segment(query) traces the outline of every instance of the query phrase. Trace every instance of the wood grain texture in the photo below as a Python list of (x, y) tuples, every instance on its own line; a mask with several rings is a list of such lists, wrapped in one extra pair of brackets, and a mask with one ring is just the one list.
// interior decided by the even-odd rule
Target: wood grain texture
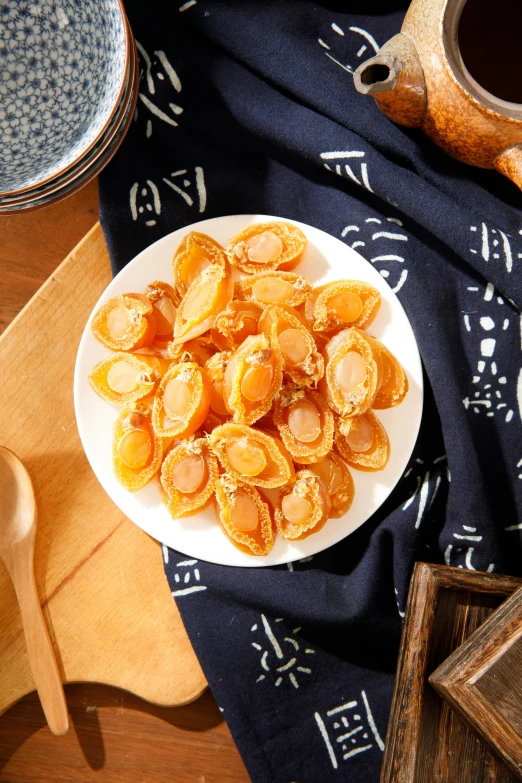
[[(65, 681), (92, 680), (124, 687), (156, 703), (179, 705), (199, 696), (206, 684), (162, 572), (160, 548), (113, 505), (97, 481), (84, 455), (74, 420), (72, 381), (77, 345), (91, 308), (111, 278), (108, 252), (98, 223), (50, 278), (0, 338), (0, 367), (21, 368), (5, 375), (0, 406), (3, 443), (21, 458), (33, 479), (39, 515), (35, 557), (35, 571), (38, 588), (60, 657)], [(21, 630), (16, 603), (4, 569), (0, 569), (0, 613), (10, 619), (0, 639), (0, 712), (34, 686), (27, 665), (27, 655), (13, 656)], [(70, 602), (69, 611), (62, 608), (65, 595)], [(100, 655), (91, 654), (95, 639)], [(95, 578), (87, 576), (96, 563)], [(115, 540), (120, 546), (119, 553), (113, 549)]]
[[(96, 781), (100, 783), (122, 783), (152, 779), (157, 783), (248, 783), (249, 778), (227, 727), (209, 691), (185, 707), (171, 708), (157, 707), (124, 691), (102, 685), (83, 683), (64, 687), (73, 727), (64, 738), (55, 738), (47, 727), (37, 695), (31, 692), (0, 717), (0, 783), (56, 783), (60, 781)], [(106, 536), (95, 552), (77, 565), (77, 574), (69, 573), (62, 587), (52, 597), (53, 615), (60, 615), (65, 646), (75, 645), (80, 669), (94, 673), (101, 655), (120, 655), (117, 639), (106, 649), (101, 644), (105, 624), (110, 629), (113, 618), (118, 615), (120, 601), (126, 603), (131, 622), (122, 630), (122, 646), (128, 648), (143, 636), (150, 642), (151, 655), (141, 662), (145, 673), (156, 664), (156, 645), (162, 645), (162, 637), (153, 636), (160, 623), (170, 623), (175, 608), (170, 595), (165, 595), (165, 583), (158, 545), (121, 518), (122, 526)], [(97, 183), (92, 183), (69, 199), (40, 211), (9, 218), (0, 217), (0, 333), (97, 220)], [(24, 642), (20, 633), (10, 636), (11, 653), (21, 673), (24, 691), (31, 688)], [(112, 603), (93, 627), (80, 623), (84, 605), (103, 602), (103, 596), (110, 595)], [(143, 558), (150, 561), (149, 574), (132, 569)], [(91, 469), (82, 461), (78, 478), (79, 483)], [(2, 629), (11, 627), (14, 618), (2, 616)], [(2, 682), (0, 690), (4, 702), (16, 699), (16, 694), (4, 695)], [(55, 502), (68, 501), (67, 486)], [(53, 540), (43, 541), (52, 547), (47, 559), (53, 558)], [(24, 374), (16, 358), (18, 380)], [(4, 379), (6, 368), (2, 364), (0, 374)], [(0, 574), (1, 591), (6, 583)], [(10, 612), (16, 612), (13, 599)], [(47, 472), (52, 476), (53, 462)]]
[(54, 735), (64, 735), (68, 729), (68, 717), (62, 683), (52, 645), (42, 612), (36, 587), (33, 563), (37, 516), (37, 509), (31, 480), (24, 466), (12, 451), (0, 446), (0, 555), (10, 575), (17, 597), (28, 655), (34, 680), (49, 727)]
[(93, 181), (80, 191), (64, 201), (37, 211), (17, 216), (0, 216), (0, 334), (74, 247), (98, 220), (97, 181)]
[(512, 783), (515, 779), (509, 770), (495, 757), (429, 684), (428, 675), (475, 631), (509, 595), (522, 585), (522, 580), (498, 575), (418, 563), (414, 569), (407, 604), (380, 783)]
[(464, 718), (506, 763), (516, 775), (522, 777), (522, 588), (517, 591), (495, 612), (450, 656), (430, 675), (430, 681), (439, 694)]
[(71, 719), (71, 729), (65, 737), (55, 738), (48, 729), (36, 695), (30, 694), (12, 708), (0, 721), (0, 783), (246, 783), (250, 780), (216, 704), (208, 691), (194, 703), (176, 708), (157, 707), (123, 691), (101, 685), (87, 684), (66, 685), (65, 691)]

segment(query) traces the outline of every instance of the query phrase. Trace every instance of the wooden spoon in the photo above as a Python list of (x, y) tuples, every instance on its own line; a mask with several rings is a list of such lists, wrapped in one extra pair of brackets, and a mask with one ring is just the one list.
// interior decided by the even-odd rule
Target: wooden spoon
[(0, 554), (10, 574), (17, 595), (28, 653), (35, 683), (49, 727), (54, 735), (64, 735), (68, 730), (68, 715), (63, 687), (52, 646), (42, 612), (35, 584), (33, 561), (37, 512), (33, 488), (29, 474), (17, 456), (5, 447), (0, 446)]

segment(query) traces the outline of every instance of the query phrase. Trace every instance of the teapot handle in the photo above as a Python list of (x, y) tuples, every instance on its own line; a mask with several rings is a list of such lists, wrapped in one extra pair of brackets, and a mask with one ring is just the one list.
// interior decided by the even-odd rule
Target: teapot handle
[(518, 188), (522, 190), (522, 143), (508, 148), (495, 159), (494, 165), (497, 170), (512, 181)]

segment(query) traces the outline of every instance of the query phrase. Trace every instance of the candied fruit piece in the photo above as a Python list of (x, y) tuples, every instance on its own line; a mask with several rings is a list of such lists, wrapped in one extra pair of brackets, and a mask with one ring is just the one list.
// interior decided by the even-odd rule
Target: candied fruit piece
[(284, 222), (270, 222), (250, 225), (231, 238), (227, 245), (226, 252), (230, 263), (248, 274), (257, 274), (261, 271), (275, 270), (279, 269), (287, 271), (293, 269), (300, 261), (305, 251), (307, 244), (306, 236), (297, 226)]
[(257, 429), (230, 422), (215, 428), (208, 437), (209, 447), (216, 455), (224, 470), (239, 481), (256, 486), (269, 488), (282, 486), (293, 481), (294, 476), (293, 463), (284, 445), (277, 439)]
[(375, 340), (361, 330), (353, 327), (339, 333), (329, 341), (324, 351), (326, 366), (324, 375), (319, 384), (319, 389), (332, 409), (337, 413), (344, 416), (360, 415), (371, 406), (375, 398), (380, 384), (382, 363)]
[(147, 288), (144, 293), (151, 303), (153, 307), (153, 311), (156, 321), (156, 332), (155, 339), (161, 341), (172, 339), (173, 330), (176, 316), (177, 308), (180, 302), (180, 298), (174, 289), (167, 283), (160, 281), (153, 281)]
[(201, 366), (205, 365), (210, 358), (217, 353), (216, 347), (209, 333), (206, 333), (183, 343), (178, 343), (172, 342), (168, 344), (167, 351), (167, 355), (173, 360), (178, 361), (193, 361)]
[(201, 335), (212, 326), (215, 318), (226, 306), (233, 296), (233, 284), (229, 274), (223, 269), (215, 264), (206, 268), (192, 283), (182, 300), (178, 309), (174, 329), (174, 342), (178, 343), (190, 340)]
[(312, 290), (312, 286), (309, 280), (297, 274), (290, 272), (272, 271), (246, 277), (234, 283), (234, 298), (239, 299), (245, 299), (250, 300), (262, 308), (274, 304), (279, 305), (284, 304), (292, 307), (296, 307), (304, 302)]
[(345, 515), (348, 511), (353, 501), (354, 493), (354, 485), (352, 477), (347, 466), (340, 456), (332, 450), (322, 461), (311, 464), (306, 467), (317, 475), (323, 482), (330, 497), (331, 503), (331, 509), (329, 514), (329, 518), (339, 518)]
[(154, 339), (156, 328), (156, 321), (154, 316), (152, 303), (142, 295), (127, 294), (113, 297), (100, 308), (94, 316), (92, 323), (92, 329), (95, 337), (108, 348), (118, 351), (130, 351), (149, 345)]
[(341, 280), (316, 287), (307, 298), (304, 307), (304, 311), (307, 321), (311, 324), (314, 331), (331, 332), (353, 326), (364, 329), (370, 325), (379, 311), (381, 299), (379, 291), (368, 283), (356, 280)]
[(226, 368), (231, 355), (230, 351), (223, 351), (214, 355), (204, 364), (211, 381), (211, 390), (210, 409), (220, 417), (227, 417), (230, 415), (224, 401), (224, 377)]
[(162, 379), (155, 396), (152, 419), (155, 432), (163, 437), (184, 437), (196, 431), (206, 418), (210, 406), (211, 388), (211, 383), (206, 371), (193, 362), (182, 362), (171, 367)]
[(232, 300), (223, 311), (216, 316), (211, 332), (212, 339), (217, 348), (222, 351), (229, 350), (235, 350), (248, 336), (256, 334), (258, 322), (262, 312), (260, 307), (252, 302), (237, 300)]
[(373, 403), (372, 407), (376, 409), (383, 409), (397, 406), (402, 402), (408, 391), (408, 380), (401, 365), (392, 353), (379, 341), (374, 338), (378, 348), (383, 364), (383, 379), (376, 397)]
[(236, 477), (225, 474), (217, 479), (215, 486), (216, 510), (217, 517), (224, 533), (238, 549), (247, 553), (260, 556), (267, 555), (273, 547), (274, 539), (272, 521), (268, 505), (263, 500), (259, 492), (253, 487), (238, 481)]
[(324, 359), (318, 351), (313, 337), (300, 314), (291, 307), (273, 305), (266, 308), (259, 321), (258, 331), (266, 335), (273, 345), (278, 345), (284, 363), (283, 368), (284, 374), (297, 384), (302, 386), (315, 387), (324, 373)]
[(268, 412), (275, 396), (280, 388), (282, 380), (282, 362), (280, 352), (272, 348), (269, 340), (262, 334), (247, 337), (239, 348), (233, 353), (228, 362), (224, 376), (223, 398), (227, 408), (233, 416), (235, 422), (243, 424), (252, 424)]
[(196, 278), (209, 266), (214, 265), (225, 272), (229, 272), (229, 263), (224, 250), (221, 245), (209, 236), (198, 232), (191, 232), (184, 237), (180, 246), (174, 255), (172, 264), (173, 268), (174, 286), (180, 298), (184, 296)]
[(156, 384), (159, 375), (155, 368), (150, 366), (148, 359), (153, 357), (138, 357), (128, 353), (118, 353), (96, 365), (89, 376), (89, 382), (96, 393), (108, 402), (119, 405), (128, 404), (151, 394)]
[(310, 469), (302, 469), (296, 475), (296, 480), (292, 487), (286, 489), (281, 495), (280, 504), (275, 513), (275, 520), (277, 528), (283, 538), (291, 540), (302, 539), (319, 530), (323, 527), (329, 516), (331, 504), (329, 495), (323, 482), (319, 476)]
[(389, 459), (390, 453), (390, 445), (388, 436), (382, 424), (372, 410), (367, 410), (364, 415), (342, 418), (338, 418), (335, 423), (335, 445), (343, 459), (351, 466), (359, 470), (370, 471), (375, 471), (384, 469)]
[(205, 438), (191, 438), (183, 440), (173, 447), (164, 460), (161, 470), (160, 481), (164, 492), (166, 505), (171, 515), (174, 519), (193, 513), (206, 505), (214, 492), (214, 486), (218, 476), (218, 464), (214, 455), (210, 452)]
[(306, 464), (320, 461), (328, 454), (333, 445), (334, 424), (332, 412), (323, 397), (316, 391), (289, 385), (283, 389), (275, 402), (274, 411), (274, 420), (283, 443), (293, 458), (302, 463)]
[(115, 475), (120, 483), (130, 491), (135, 491), (146, 485), (158, 471), (161, 465), (165, 445), (162, 438), (157, 436), (152, 427), (150, 410), (139, 402), (125, 408), (120, 414), (115, 424), (113, 436), (113, 463)]

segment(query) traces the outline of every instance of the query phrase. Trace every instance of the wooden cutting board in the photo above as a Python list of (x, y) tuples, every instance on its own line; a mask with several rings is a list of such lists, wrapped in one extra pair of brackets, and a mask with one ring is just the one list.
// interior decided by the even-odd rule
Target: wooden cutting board
[[(0, 337), (0, 444), (12, 449), (22, 460), (33, 478), (39, 515), (35, 554), (35, 569), (38, 591), (64, 682), (93, 681), (121, 687), (151, 702), (171, 706), (185, 704), (197, 698), (207, 685), (163, 573), (161, 546), (132, 523), (115, 506), (98, 483), (83, 452), (75, 422), (73, 404), (73, 372), (78, 343), (89, 313), (111, 278), (109, 258), (101, 227), (96, 224)], [(15, 594), (5, 567), (0, 561), (0, 714), (34, 687), (25, 645)]]

